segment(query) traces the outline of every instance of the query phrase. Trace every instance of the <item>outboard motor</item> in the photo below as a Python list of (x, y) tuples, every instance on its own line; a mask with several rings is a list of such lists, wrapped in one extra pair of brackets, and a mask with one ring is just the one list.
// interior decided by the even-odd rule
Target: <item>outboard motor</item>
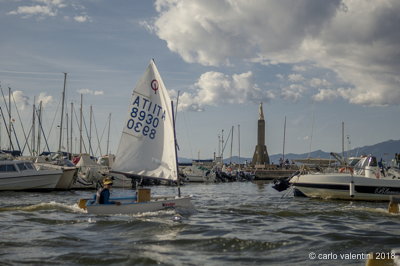
[(289, 188), (292, 185), (289, 182), (291, 178), (295, 176), (300, 174), (300, 171), (297, 171), (290, 176), (286, 178), (280, 179), (276, 179), (272, 182), (274, 183), (273, 188), (280, 192), (285, 190)]
[(290, 184), (288, 179), (276, 179), (272, 182), (274, 182), (273, 188), (279, 192), (281, 192), (289, 188)]

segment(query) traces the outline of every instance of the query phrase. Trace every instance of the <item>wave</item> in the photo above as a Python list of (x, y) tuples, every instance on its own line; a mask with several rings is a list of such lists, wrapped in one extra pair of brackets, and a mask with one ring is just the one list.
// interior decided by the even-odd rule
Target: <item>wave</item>
[(41, 203), (32, 205), (20, 206), (16, 206), (2, 207), (0, 208), (0, 212), (19, 211), (33, 212), (45, 210), (57, 210), (67, 212), (71, 212), (86, 213), (86, 211), (78, 207), (78, 204), (68, 205), (69, 204), (60, 203), (53, 201), (46, 203)]

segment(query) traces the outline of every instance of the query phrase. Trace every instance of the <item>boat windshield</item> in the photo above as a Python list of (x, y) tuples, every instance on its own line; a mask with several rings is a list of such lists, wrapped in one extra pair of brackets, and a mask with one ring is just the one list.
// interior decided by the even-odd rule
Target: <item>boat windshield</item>
[(369, 157), (369, 164), (367, 165), (372, 166), (377, 166), (377, 162), (376, 157)]
[(35, 168), (32, 163), (30, 163), (26, 162), (25, 165), (28, 169), (32, 170), (35, 169)]
[(20, 162), (22, 163), (17, 163), (17, 165), (20, 170), (20, 171), (29, 170), (33, 170), (34, 168), (32, 164), (33, 163), (25, 162)]
[(17, 163), (17, 165), (21, 172), (22, 171), (27, 170), (27, 169), (24, 163)]
[(360, 169), (365, 169), (365, 167), (370, 166), (377, 166), (377, 162), (376, 157), (370, 156), (366, 157), (361, 158), (355, 166), (355, 168)]
[(364, 169), (368, 164), (368, 157), (364, 157), (362, 158), (361, 158), (355, 166), (356, 169)]
[(349, 160), (348, 165), (351, 166), (355, 166), (360, 160), (360, 158), (349, 158)]

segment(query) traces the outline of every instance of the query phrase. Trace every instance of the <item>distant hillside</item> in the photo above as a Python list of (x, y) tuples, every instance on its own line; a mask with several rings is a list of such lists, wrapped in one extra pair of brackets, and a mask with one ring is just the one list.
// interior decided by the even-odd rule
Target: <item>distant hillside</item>
[[(381, 158), (388, 162), (393, 158), (395, 153), (400, 153), (400, 140), (390, 140), (373, 145), (361, 147), (356, 148), (345, 152), (345, 156), (355, 156), (366, 155), (371, 154), (375, 156), (379, 159)], [(317, 150), (310, 153), (296, 154), (291, 153), (285, 154), (285, 158), (290, 159), (311, 158), (330, 158), (330, 151), (325, 152), (321, 150)], [(251, 162), (252, 158), (245, 158), (241, 157), (239, 161), (238, 155), (231, 158), (224, 159), (225, 164), (231, 162), (240, 163)], [(270, 155), (270, 161), (277, 164), (282, 156), (282, 154), (277, 154), (273, 155)], [(189, 163), (193, 160), (186, 158), (179, 158), (179, 163)], [(335, 151), (334, 152), (340, 153), (342, 152)]]
[[(383, 142), (368, 146), (359, 147), (345, 152), (345, 156), (351, 157), (354, 156), (367, 155), (371, 154), (375, 156), (379, 159), (381, 158), (388, 162), (394, 158), (395, 153), (400, 153), (400, 140), (390, 140)], [(308, 158), (308, 157), (313, 158), (331, 158), (330, 153), (331, 151), (325, 152), (321, 150), (310, 152), (310, 156), (308, 153), (300, 154), (292, 154), (294, 153), (285, 154), (285, 158), (291, 159)], [(270, 158), (271, 161), (277, 163), (282, 156), (282, 154), (271, 155)], [(341, 151), (333, 151), (341, 154)]]

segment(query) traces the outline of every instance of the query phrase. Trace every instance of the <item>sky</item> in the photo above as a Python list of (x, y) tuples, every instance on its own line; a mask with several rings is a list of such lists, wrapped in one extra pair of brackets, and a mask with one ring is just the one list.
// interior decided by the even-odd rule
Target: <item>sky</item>
[[(173, 100), (180, 94), (177, 118), (178, 157), (207, 159), (220, 151), (222, 135), (225, 141), (224, 158), (231, 155), (231, 130), (233, 126), (232, 156), (252, 157), (256, 145), (258, 109), (262, 102), (266, 124), (266, 143), (269, 155), (283, 153), (284, 123), (286, 117), (285, 153), (305, 153), (316, 150), (341, 152), (342, 148), (342, 123), (344, 124), (345, 150), (399, 138), (400, 90), (400, 2), (396, 0), (333, 0), (329, 1), (311, 0), (156, 0), (113, 0), (0, 0), (0, 83), (6, 102), (11, 88), (14, 104), (11, 111), (15, 130), (22, 148), (32, 125), (33, 104), (43, 103), (43, 127), (50, 150), (57, 151), (61, 111), (61, 98), (66, 72), (66, 112), (70, 120), (72, 107), (73, 153), (79, 150), (78, 120), (81, 96), (83, 100), (84, 119), (91, 136), (92, 150), (96, 155), (105, 154), (108, 146), (111, 153), (116, 152), (132, 90), (153, 58)], [(10, 144), (1, 120), (1, 147), (6, 148)], [(7, 124), (8, 116), (2, 95), (0, 102)], [(66, 147), (66, 122), (64, 121), (62, 147)], [(108, 124), (110, 113), (110, 133), (108, 139)], [(90, 107), (93, 113), (90, 120)]]

